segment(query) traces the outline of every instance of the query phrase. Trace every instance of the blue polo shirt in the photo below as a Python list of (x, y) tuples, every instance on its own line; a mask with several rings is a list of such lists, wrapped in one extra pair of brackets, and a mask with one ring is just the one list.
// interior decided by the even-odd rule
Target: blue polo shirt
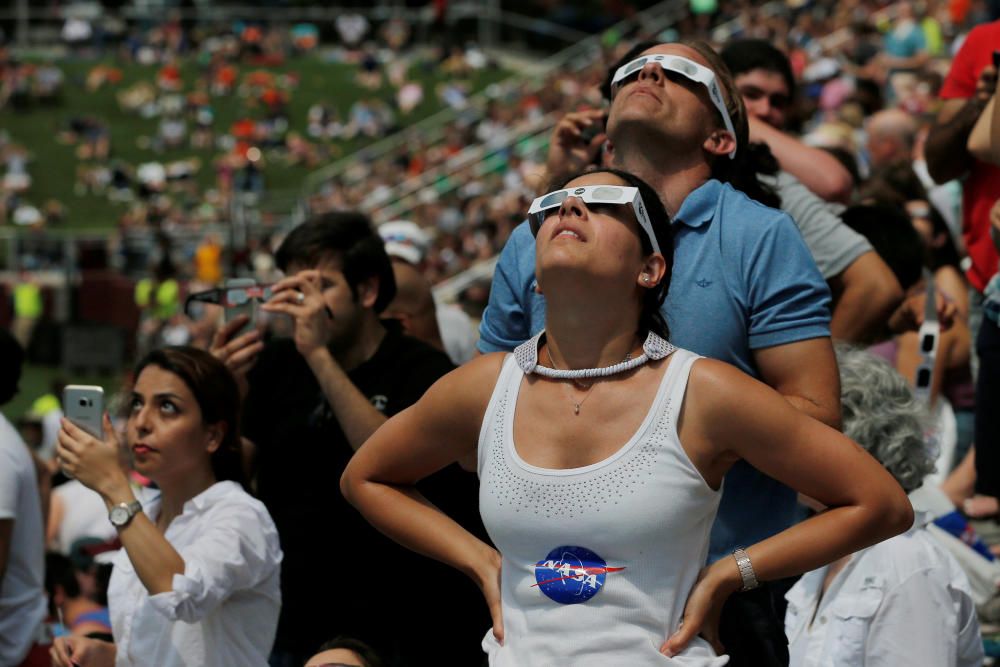
[[(675, 233), (674, 262), (669, 292), (663, 310), (674, 345), (732, 364), (754, 377), (758, 375), (751, 351), (830, 335), (830, 292), (792, 219), (785, 213), (763, 205), (718, 180), (710, 180), (688, 195), (673, 221)], [(489, 302), (481, 321), (479, 348), (482, 352), (510, 351), (545, 327), (545, 297), (535, 292), (535, 241), (526, 222), (515, 229), (504, 248), (494, 275)], [(711, 537), (710, 562), (729, 554), (737, 546), (749, 546), (790, 526), (794, 522), (796, 499), (794, 491), (739, 461), (726, 476), (723, 497)]]

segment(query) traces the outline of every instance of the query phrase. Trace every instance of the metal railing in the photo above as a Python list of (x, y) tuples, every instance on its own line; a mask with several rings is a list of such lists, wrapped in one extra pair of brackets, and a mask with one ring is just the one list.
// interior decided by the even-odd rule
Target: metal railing
[(490, 170), (489, 164), (492, 158), (506, 151), (511, 147), (525, 140), (547, 135), (558, 120), (559, 114), (551, 113), (537, 119), (524, 121), (513, 128), (502, 141), (494, 141), (487, 145), (475, 144), (464, 149), (440, 166), (406, 180), (395, 189), (389, 198), (378, 203), (370, 202), (368, 206), (363, 203), (362, 208), (368, 211), (376, 224), (400, 217), (414, 209), (420, 202), (420, 193), (426, 188), (433, 186), (438, 196), (455, 190), (472, 179), (481, 177)]
[(452, 303), (456, 301), (464, 290), (478, 281), (491, 279), (499, 259), (499, 254), (494, 257), (479, 261), (464, 271), (435, 285), (432, 291), (436, 300), (445, 303)]

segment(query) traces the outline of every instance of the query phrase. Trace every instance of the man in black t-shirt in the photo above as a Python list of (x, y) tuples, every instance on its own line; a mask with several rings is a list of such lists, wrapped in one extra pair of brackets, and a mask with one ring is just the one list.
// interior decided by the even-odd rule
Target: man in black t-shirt
[[(379, 534), (340, 496), (339, 478), (351, 456), (386, 419), (417, 401), (431, 384), (453, 368), (445, 354), (402, 334), (397, 322), (378, 318), (395, 293), (393, 272), (381, 240), (361, 213), (334, 213), (310, 221), (293, 230), (276, 253), (277, 264), (289, 276), (273, 286), (274, 296), (262, 309), (286, 314), (294, 320), (294, 337), (262, 344), (256, 331), (227, 340), (243, 323), (239, 318), (219, 332), (212, 351), (227, 362), (247, 388), (242, 427), (255, 455), (257, 490), (278, 527), (285, 556), (282, 565), (282, 607), (272, 665), (301, 665), (325, 641), (337, 635), (353, 636), (374, 646), (391, 664), (416, 665), (446, 660), (460, 665), (482, 662), (480, 640), (490, 626), (489, 614), (474, 583), (450, 568), (410, 552)], [(485, 535), (478, 517), (478, 484), (475, 477), (453, 465), (419, 484), (429, 499), (473, 532)], [(429, 611), (443, 600), (448, 613), (435, 615)]]

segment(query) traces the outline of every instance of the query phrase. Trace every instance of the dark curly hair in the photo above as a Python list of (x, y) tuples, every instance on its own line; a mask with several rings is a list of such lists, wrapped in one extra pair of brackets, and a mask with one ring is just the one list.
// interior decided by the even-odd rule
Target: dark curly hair
[(294, 228), (288, 235), (275, 254), (277, 267), (286, 273), (292, 265), (315, 267), (324, 261), (333, 260), (338, 262), (356, 301), (359, 284), (373, 277), (378, 278), (378, 294), (372, 309), (380, 314), (392, 301), (396, 293), (396, 284), (390, 260), (384, 248), (384, 242), (375, 230), (367, 216), (357, 211), (333, 211), (316, 216)]

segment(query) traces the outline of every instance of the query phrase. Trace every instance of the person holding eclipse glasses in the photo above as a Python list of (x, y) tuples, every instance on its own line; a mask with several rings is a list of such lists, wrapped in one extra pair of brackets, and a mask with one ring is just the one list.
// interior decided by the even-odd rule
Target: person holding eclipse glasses
[[(273, 515), (283, 544), (282, 609), (271, 664), (301, 666), (333, 632), (366, 642), (388, 659), (413, 664), (429, 663), (444, 653), (457, 665), (481, 658), (476, 633), (488, 624), (487, 610), (475, 606), (479, 590), (458, 573), (410, 553), (374, 531), (333, 487), (353, 454), (386, 419), (412, 405), (434, 382), (453, 368), (446, 354), (404, 334), (398, 322), (381, 317), (397, 292), (394, 273), (382, 239), (362, 213), (331, 212), (314, 217), (290, 231), (276, 253), (276, 263), (286, 276), (272, 286), (219, 297), (237, 300), (271, 296), (260, 308), (265, 312), (285, 314), (292, 320), (292, 336), (263, 342), (257, 330), (239, 334), (246, 317), (235, 317), (217, 334), (211, 351), (232, 369), (247, 391), (243, 424), (246, 451), (255, 465), (258, 496)], [(422, 483), (422, 490), (474, 532), (483, 532), (474, 505), (476, 486), (474, 476), (454, 465)], [(389, 573), (399, 573), (433, 591), (448, 591), (451, 610), (440, 614), (419, 613), (426, 600), (419, 596), (399, 596), (399, 579)], [(346, 602), (317, 613), (315, 600), (342, 600)], [(360, 565), (379, 576), (330, 576), (353, 571)]]
[[(748, 142), (747, 116), (742, 100), (718, 54), (702, 42), (682, 42), (635, 48), (610, 69), (603, 90), (610, 100), (604, 161), (638, 175), (655, 189), (670, 216), (652, 224), (670, 224), (674, 237), (672, 285), (661, 310), (674, 345), (733, 365), (770, 386), (803, 413), (836, 428), (840, 419), (838, 377), (830, 336), (830, 292), (791, 218), (751, 199), (729, 184), (745, 166), (739, 157)], [(527, 223), (516, 228), (501, 254), (481, 327), (479, 348), (481, 352), (511, 351), (545, 327), (552, 298), (535, 293), (535, 240)], [(731, 560), (734, 549), (772, 537), (795, 522), (796, 492), (741, 460), (728, 471), (719, 511), (712, 529), (708, 561)], [(787, 665), (788, 655), (782, 620), (768, 585), (730, 598), (722, 617), (721, 636), (733, 665)], [(580, 132), (600, 119), (584, 114), (567, 117), (553, 132), (548, 164), (551, 172), (572, 163), (582, 169)]]
[[(571, 178), (531, 204), (528, 225), (537, 242), (536, 275), (548, 304), (546, 328), (508, 354), (485, 354), (439, 380), (413, 407), (387, 421), (353, 457), (340, 483), (345, 495), (375, 527), (409, 548), (459, 569), (479, 584), (494, 621), (482, 643), (492, 665), (652, 665), (719, 666), (727, 663), (717, 629), (722, 605), (734, 592), (756, 588), (758, 582), (794, 575), (906, 530), (913, 514), (904, 492), (876, 462), (842, 434), (795, 409), (784, 397), (732, 366), (673, 346), (661, 309), (671, 284), (674, 228), (652, 187), (628, 172), (602, 169)], [(739, 458), (829, 506), (831, 510), (703, 568), (726, 473)], [(475, 461), (480, 479), (479, 510), (496, 549), (469, 533), (420, 495), (416, 482), (459, 459)]]

